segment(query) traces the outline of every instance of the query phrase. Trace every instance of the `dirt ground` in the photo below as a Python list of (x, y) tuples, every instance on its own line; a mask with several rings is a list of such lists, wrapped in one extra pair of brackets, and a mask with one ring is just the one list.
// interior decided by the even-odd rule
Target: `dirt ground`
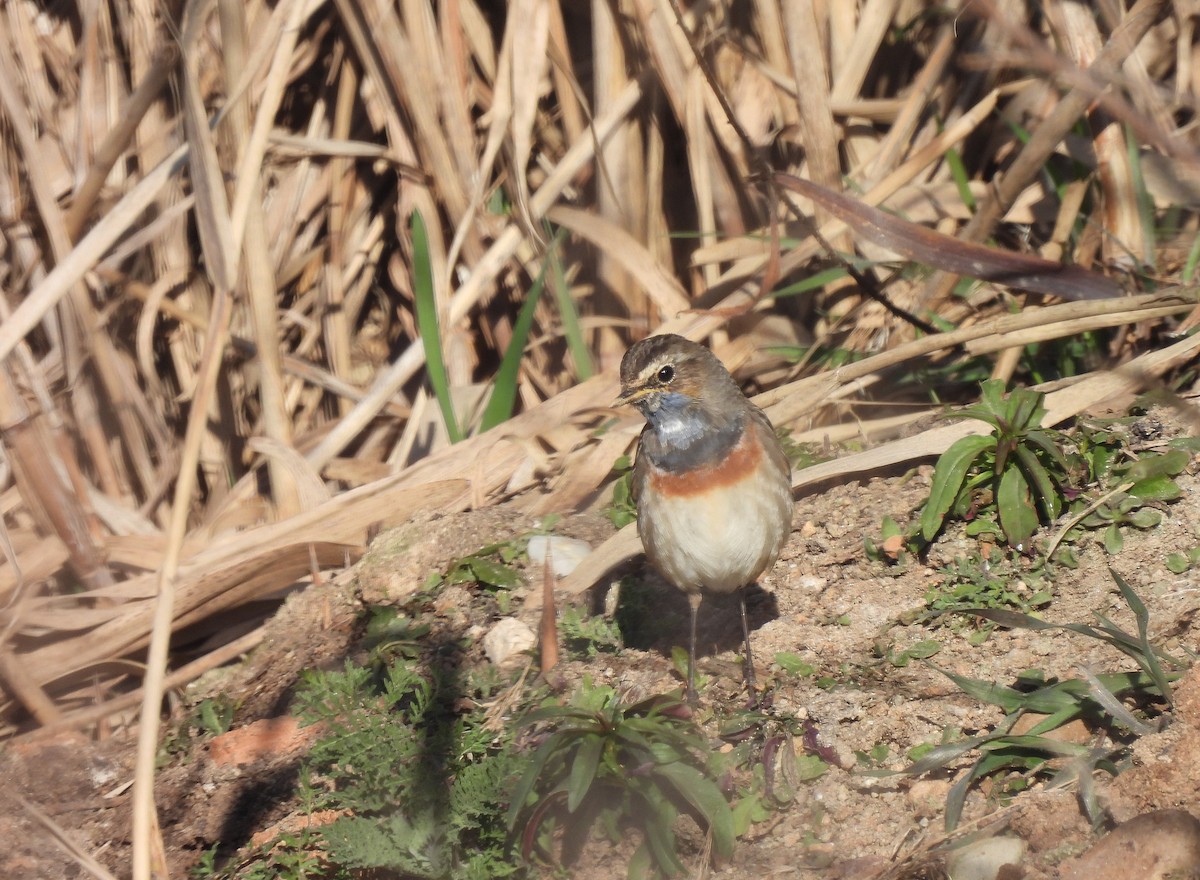
[[(1088, 853), (1098, 840), (1080, 809), (1076, 786), (1050, 790), (1039, 784), (1004, 800), (976, 788), (967, 799), (958, 841), (992, 868), (971, 875), (970, 857), (957, 855), (950, 874), (937, 847), (946, 841), (943, 806), (955, 776), (866, 775), (857, 753), (888, 751), (877, 769), (900, 770), (913, 746), (940, 742), (946, 729), (973, 736), (993, 729), (1004, 713), (967, 695), (929, 663), (890, 663), (901, 650), (929, 639), (941, 644), (931, 662), (948, 671), (1008, 685), (1027, 668), (1062, 677), (1134, 669), (1128, 658), (1090, 639), (1059, 631), (997, 630), (982, 644), (972, 644), (973, 627), (902, 622), (918, 616), (942, 566), (972, 546), (958, 531), (938, 542), (928, 560), (891, 566), (866, 558), (863, 537), (878, 534), (884, 515), (906, 524), (928, 491), (931, 468), (843, 485), (798, 500), (790, 543), (776, 567), (750, 596), (752, 642), (761, 676), (773, 680), (775, 708), (811, 720), (824, 749), (843, 765), (800, 787), (796, 801), (740, 840), (733, 860), (708, 866), (709, 877), (825, 880), (885, 877), (1185, 877), (1200, 864), (1200, 751), (1200, 678), (1193, 672), (1177, 685), (1177, 703), (1164, 728), (1135, 742), (1131, 767), (1118, 776), (1096, 775), (1098, 798), (1118, 823), (1134, 820), (1124, 838), (1108, 836), (1109, 852)], [(215, 840), (237, 845), (297, 821), (292, 789), (308, 737), (283, 719), (297, 675), (306, 668), (339, 666), (353, 652), (361, 604), (403, 595), (449, 561), (534, 526), (533, 518), (501, 509), (430, 519), (382, 537), (357, 569), (290, 597), (269, 625), (265, 642), (246, 661), (205, 678), (186, 699), (219, 692), (234, 697), (239, 706), (230, 735), (189, 744), (162, 770), (157, 794), (172, 876), (183, 876)], [(120, 728), (20, 738), (1, 747), (0, 876), (41, 878), (90, 876), (46, 828), (56, 824), (75, 845), (120, 876), (127, 876), (134, 729)], [(1078, 569), (1057, 568), (1052, 602), (1042, 613), (1050, 621), (1092, 623), (1098, 611), (1133, 632), (1137, 626), (1107, 570), (1110, 565), (1127, 580), (1149, 608), (1152, 639), (1176, 655), (1200, 649), (1195, 617), (1200, 605), (1200, 574), (1169, 572), (1165, 557), (1200, 544), (1200, 479), (1185, 473), (1183, 500), (1165, 507), (1161, 525), (1146, 531), (1126, 530), (1124, 549), (1109, 557), (1096, 534), (1077, 544)], [(668, 653), (686, 640), (686, 607), (680, 596), (649, 579), (638, 647), (564, 663), (559, 671), (569, 686), (586, 673), (635, 697), (679, 687)], [(702, 608), (703, 673), (711, 678), (702, 702), (724, 706), (742, 700), (735, 604), (706, 603)], [(467, 587), (453, 587), (437, 603), (448, 624), (477, 635), (490, 621), (474, 619)], [(613, 530), (604, 517), (589, 513), (565, 519), (555, 530), (597, 544)], [(589, 852), (569, 875), (585, 879), (617, 876), (610, 854)], [(776, 653), (796, 654), (816, 669), (814, 676), (771, 674)], [(1098, 746), (1105, 734), (1076, 724), (1061, 735)], [(1170, 846), (1182, 847), (1178, 861), (1169, 862)], [(624, 573), (644, 570), (640, 557)]]

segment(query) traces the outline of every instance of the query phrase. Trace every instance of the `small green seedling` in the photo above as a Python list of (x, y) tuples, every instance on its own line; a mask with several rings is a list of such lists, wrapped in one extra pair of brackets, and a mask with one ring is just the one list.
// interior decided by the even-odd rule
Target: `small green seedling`
[(591, 658), (600, 653), (617, 653), (623, 646), (622, 634), (617, 622), (602, 615), (591, 615), (577, 606), (567, 605), (562, 611), (558, 623), (563, 643), (570, 652)]
[(620, 456), (613, 464), (612, 473), (617, 476), (613, 486), (613, 498), (609, 506), (605, 508), (605, 513), (616, 528), (621, 528), (635, 521), (637, 517), (636, 504), (632, 496), (632, 470), (633, 464), (629, 456)]
[(1166, 559), (1166, 566), (1172, 573), (1181, 574), (1185, 572), (1200, 563), (1200, 546), (1196, 546), (1183, 553), (1173, 553), (1168, 555)]
[(545, 829), (552, 822), (565, 830), (564, 851), (580, 847), (597, 824), (615, 841), (631, 826), (640, 830), (643, 838), (632, 861), (668, 876), (683, 871), (674, 822), (683, 810), (711, 833), (713, 849), (724, 856), (732, 853), (734, 838), (733, 816), (722, 790), (710, 770), (708, 745), (678, 695), (658, 696), (627, 705), (611, 689), (586, 683), (570, 704), (533, 711), (520, 724), (532, 730), (532, 741), (538, 744), (512, 796), (506, 823), (519, 833), (522, 854), (528, 859), (536, 849), (547, 852)]

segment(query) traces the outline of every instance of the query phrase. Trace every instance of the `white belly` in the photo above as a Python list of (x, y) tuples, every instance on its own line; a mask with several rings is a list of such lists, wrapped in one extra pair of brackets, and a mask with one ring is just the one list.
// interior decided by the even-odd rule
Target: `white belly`
[(763, 479), (769, 468), (760, 467), (746, 480), (732, 486), (709, 490), (693, 496), (671, 497), (655, 494), (644, 498), (639, 511), (638, 528), (647, 556), (655, 567), (676, 587), (687, 592), (708, 591), (729, 592), (752, 583), (776, 561), (790, 531), (792, 500), (788, 485), (779, 479)]

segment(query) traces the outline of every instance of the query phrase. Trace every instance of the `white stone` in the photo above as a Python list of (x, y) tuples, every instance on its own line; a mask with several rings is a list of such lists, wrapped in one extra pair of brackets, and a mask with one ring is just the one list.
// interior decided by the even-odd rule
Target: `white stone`
[(536, 636), (529, 626), (514, 618), (503, 618), (494, 625), (483, 638), (483, 646), (488, 659), (494, 664), (501, 667), (517, 664), (521, 659), (521, 654), (533, 648), (536, 643)]
[(999, 874), (1001, 868), (1007, 865), (1021, 866), (1026, 844), (1021, 839), (1009, 836), (1001, 836), (973, 842), (954, 851), (947, 860), (947, 866), (953, 880), (994, 880)]
[(535, 535), (529, 539), (527, 551), (530, 562), (535, 568), (535, 578), (543, 565), (548, 551), (551, 555), (553, 571), (556, 577), (565, 577), (575, 570), (578, 566), (591, 552), (591, 547), (586, 541), (560, 536)]

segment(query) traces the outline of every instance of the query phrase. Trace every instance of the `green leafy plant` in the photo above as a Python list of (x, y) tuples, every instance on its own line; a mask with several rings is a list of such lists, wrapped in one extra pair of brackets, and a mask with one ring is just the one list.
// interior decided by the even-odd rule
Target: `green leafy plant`
[(616, 476), (613, 486), (613, 495), (611, 503), (605, 508), (605, 513), (616, 528), (621, 528), (637, 520), (637, 513), (636, 504), (632, 495), (632, 473), (633, 463), (629, 456), (624, 455), (617, 458), (613, 465), (612, 471)]
[(511, 590), (521, 585), (522, 577), (515, 564), (525, 553), (528, 540), (528, 535), (510, 540), (487, 545), (452, 562), (445, 574), (433, 574), (426, 583), (426, 589), (435, 589), (443, 584), (475, 584), (498, 590)]
[(864, 549), (868, 559), (876, 562), (893, 563), (902, 561), (907, 553), (915, 549), (910, 536), (906, 536), (897, 522), (890, 515), (882, 518), (881, 533), (878, 541), (869, 535), (864, 535)]
[(203, 699), (176, 725), (166, 733), (159, 747), (158, 762), (160, 766), (165, 765), (172, 757), (190, 754), (196, 741), (202, 738), (216, 736), (226, 732), (231, 728), (237, 703), (225, 696), (220, 695), (216, 697)]
[[(1148, 718), (1139, 716), (1125, 704), (1128, 700), (1141, 707), (1169, 707), (1173, 701), (1171, 682), (1179, 678), (1187, 664), (1149, 642), (1149, 616), (1144, 604), (1119, 574), (1109, 569), (1118, 589), (1133, 613), (1137, 627), (1136, 633), (1127, 632), (1101, 613), (1094, 613), (1099, 625), (1050, 623), (1030, 615), (999, 609), (974, 609), (970, 613), (1002, 626), (1063, 631), (1102, 641), (1131, 658), (1140, 670), (1096, 674), (1081, 668), (1081, 677), (1047, 682), (1039, 673), (1026, 673), (1012, 687), (939, 670), (969, 695), (1002, 708), (1007, 715), (994, 733), (952, 741), (930, 749), (904, 772), (914, 776), (945, 769), (973, 750), (980, 754), (955, 784), (947, 798), (945, 822), (949, 831), (957, 825), (969, 790), (986, 777), (994, 780), (994, 791), (1009, 795), (1025, 788), (1034, 777), (1046, 780), (1052, 785), (1077, 782), (1084, 808), (1095, 823), (1104, 818), (1091, 781), (1097, 768), (1116, 774), (1133, 738), (1159, 729)], [(1050, 732), (1075, 719), (1110, 725), (1114, 731), (1110, 745), (1094, 747), (1066, 742), (1046, 736)], [(1015, 724), (1025, 714), (1040, 716), (1026, 731), (1017, 732)]]
[(507, 816), (508, 827), (520, 830), (521, 850), (528, 859), (537, 847), (548, 853), (546, 829), (561, 825), (566, 835), (562, 849), (566, 859), (583, 844), (597, 823), (614, 842), (631, 827), (641, 831), (642, 840), (631, 862), (669, 876), (684, 870), (678, 851), (675, 823), (680, 814), (688, 814), (711, 833), (714, 851), (727, 856), (732, 852), (734, 836), (733, 814), (710, 768), (710, 753), (685, 704), (677, 696), (657, 696), (628, 706), (609, 688), (586, 683), (570, 704), (547, 707), (530, 713), (522, 721), (536, 747), (514, 792)]
[(199, 859), (189, 871), (189, 876), (194, 880), (203, 880), (217, 876), (218, 872), (216, 861), (220, 844), (214, 844), (202, 852)]
[(939, 569), (941, 580), (925, 594), (926, 609), (925, 618), (944, 617), (948, 612), (965, 611), (977, 608), (1008, 608), (1028, 612), (1046, 605), (1053, 599), (1044, 573), (1038, 570), (1023, 569), (1017, 561), (1005, 555), (999, 547), (992, 546), (986, 553), (959, 556)]
[(593, 657), (600, 653), (614, 653), (620, 650), (623, 645), (621, 631), (616, 621), (607, 618), (602, 615), (591, 615), (578, 606), (568, 605), (561, 612), (558, 623), (564, 645), (569, 651), (589, 657)]
[(1046, 555), (1053, 556), (1059, 540), (1076, 540), (1089, 530), (1102, 530), (1105, 549), (1111, 554), (1119, 553), (1124, 545), (1124, 529), (1129, 528), (1143, 530), (1155, 527), (1161, 522), (1162, 513), (1156, 508), (1181, 497), (1183, 491), (1175, 478), (1187, 467), (1192, 455), (1183, 448), (1143, 453), (1140, 457), (1119, 461), (1120, 449), (1102, 448), (1102, 452), (1088, 444), (1092, 430), (1084, 429), (1076, 434), (1084, 440), (1079, 441), (1089, 468), (1089, 476), (1100, 486), (1102, 493), (1094, 502), (1080, 497), (1071, 504), (1068, 525), (1050, 545)]
[(785, 428), (779, 428), (776, 432), (786, 456), (791, 464), (794, 471), (802, 470), (825, 461), (831, 460), (836, 457), (836, 451), (827, 444), (809, 443), (798, 442), (793, 438), (791, 429)]
[(1200, 562), (1200, 546), (1196, 546), (1183, 553), (1173, 553), (1168, 555), (1166, 559), (1166, 566), (1172, 573), (1181, 574), (1187, 571)]
[(1026, 548), (1040, 521), (1050, 522), (1062, 514), (1071, 468), (1061, 448), (1064, 439), (1059, 432), (1041, 428), (1044, 394), (1020, 388), (1005, 396), (1002, 382), (992, 380), (983, 383), (981, 402), (951, 415), (985, 421), (993, 427), (991, 434), (962, 437), (943, 453), (937, 462), (931, 490), (920, 519), (920, 536), (928, 543), (941, 531), (948, 517), (973, 518), (981, 506), (994, 503), (1000, 530), (1011, 547)]
[(376, 606), (368, 609), (368, 619), (362, 646), (369, 651), (373, 663), (382, 668), (397, 658), (414, 659), (421, 653), (422, 640), (432, 631), (430, 625), (407, 615), (393, 606)]
[[(333, 880), (349, 880), (349, 875), (330, 866), (322, 850), (319, 834), (316, 830), (306, 829), (296, 833), (286, 833), (257, 848), (238, 864), (230, 867), (236, 870), (236, 874), (228, 869), (200, 876), (218, 876), (235, 877), (239, 880), (312, 880), (318, 878)], [(214, 861), (210, 858), (204, 864), (211, 868)]]
[(423, 668), (401, 657), (380, 675), (376, 669), (350, 664), (338, 672), (306, 672), (296, 698), (301, 718), (325, 724), (325, 732), (310, 752), (307, 769), (329, 783), (329, 791), (315, 799), (314, 808), (335, 809), (347, 813), (318, 831), (331, 864), (350, 871), (383, 870), (419, 878), (474, 880), (514, 876), (522, 872), (512, 855), (503, 817), (513, 779), (519, 774), (522, 760), (505, 734), (491, 731), (482, 711), (463, 712), (466, 694), (458, 671)]

